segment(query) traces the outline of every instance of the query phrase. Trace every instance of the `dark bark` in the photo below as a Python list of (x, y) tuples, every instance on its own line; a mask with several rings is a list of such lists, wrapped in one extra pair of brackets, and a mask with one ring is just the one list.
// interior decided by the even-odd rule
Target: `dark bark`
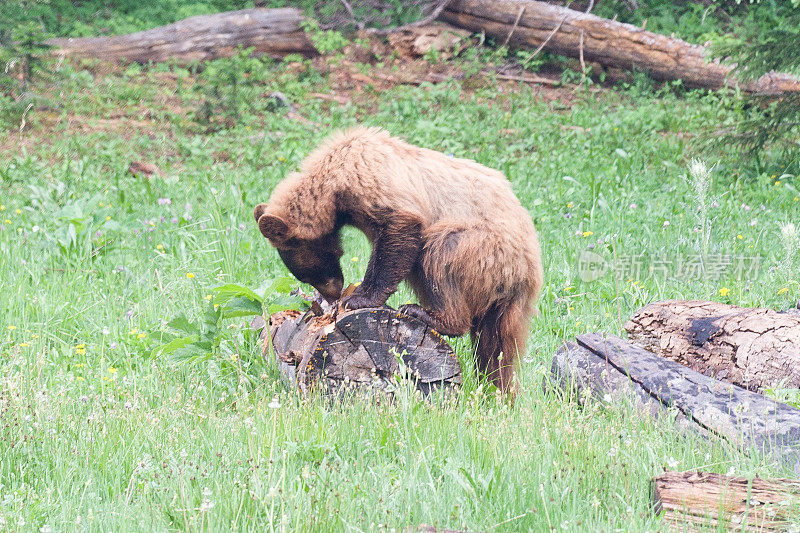
[(554, 381), (564, 387), (576, 387), (580, 394), (600, 396), (629, 395), (643, 412), (652, 410), (651, 398), (666, 408), (673, 408), (707, 434), (715, 434), (746, 450), (753, 448), (774, 458), (800, 475), (800, 410), (739, 387), (713, 379), (610, 335), (605, 338), (599, 333), (578, 336), (577, 341), (582, 350), (574, 350), (567, 356), (563, 348), (553, 363)]

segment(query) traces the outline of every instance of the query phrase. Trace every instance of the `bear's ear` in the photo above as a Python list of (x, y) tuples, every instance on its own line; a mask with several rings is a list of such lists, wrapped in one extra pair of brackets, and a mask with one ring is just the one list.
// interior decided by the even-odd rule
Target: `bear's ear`
[(261, 216), (266, 212), (267, 208), (267, 204), (263, 203), (260, 203), (255, 207), (254, 212), (254, 217), (256, 221), (257, 222), (258, 222)]
[(290, 236), (290, 228), (286, 221), (281, 217), (269, 214), (262, 214), (258, 219), (258, 225), (261, 232), (273, 245), (278, 246), (286, 242)]

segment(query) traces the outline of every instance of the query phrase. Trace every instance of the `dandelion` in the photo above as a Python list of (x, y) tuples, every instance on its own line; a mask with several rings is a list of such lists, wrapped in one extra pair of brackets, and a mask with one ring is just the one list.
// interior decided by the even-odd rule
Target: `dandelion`
[(109, 374), (116, 374), (118, 371), (115, 367), (111, 366), (109, 366), (107, 370)]
[(6, 224), (10, 224), (13, 222), (9, 219), (4, 219), (4, 223)]
[(743, 238), (744, 237), (740, 234), (738, 234), (737, 237), (738, 240), (742, 240)]
[(28, 347), (31, 345), (28, 343), (24, 342), (17, 345), (22, 348)]
[(730, 289), (726, 287), (723, 287), (719, 289), (719, 295), (725, 297), (729, 295), (731, 291)]
[(21, 209), (17, 208), (15, 211), (16, 214), (19, 215), (22, 213)]
[(355, 256), (351, 258), (352, 263), (353, 262), (356, 262), (360, 259), (356, 256)]
[(164, 248), (163, 244), (158, 244), (156, 247), (157, 250), (162, 251)]
[(595, 234), (591, 231), (584, 231), (582, 234), (583, 237), (587, 237), (592, 235)]
[(16, 330), (17, 328), (16, 326), (10, 325), (8, 327), (7, 325), (7, 330), (12, 331)]
[(191, 272), (187, 272), (186, 274), (186, 278), (189, 279), (193, 279), (195, 278), (195, 274)]
[(147, 334), (144, 332), (142, 332), (137, 335), (138, 340), (139, 339), (142, 339), (146, 337)]

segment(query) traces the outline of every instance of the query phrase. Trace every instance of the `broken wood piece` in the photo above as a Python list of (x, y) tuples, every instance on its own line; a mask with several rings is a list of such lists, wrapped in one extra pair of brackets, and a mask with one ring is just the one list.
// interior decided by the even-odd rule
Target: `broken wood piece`
[(715, 89), (734, 86), (745, 92), (759, 94), (776, 94), (800, 91), (800, 80), (788, 74), (769, 73), (754, 81), (737, 80), (732, 74), (733, 67), (710, 60), (708, 49), (678, 39), (647, 31), (642, 28), (540, 1), (528, 0), (452, 0), (437, 19), (474, 32), (482, 32), (500, 42), (508, 41), (519, 46), (544, 49), (568, 56), (597, 62), (604, 66), (623, 68), (629, 70), (635, 67), (647, 71), (657, 80), (683, 80), (687, 86)]
[(705, 472), (673, 472), (669, 471), (654, 477), (651, 481), (651, 493), (655, 510), (663, 516), (664, 521), (681, 528), (729, 527), (749, 531), (785, 531), (793, 527), (800, 527), (800, 481), (785, 479), (770, 480), (757, 478), (750, 479)]
[(420, 57), (432, 52), (438, 53), (445, 57), (456, 54), (462, 50), (471, 35), (470, 31), (455, 27), (442, 23), (435, 23), (424, 26), (401, 28), (388, 34), (387, 38), (390, 46), (399, 53), (401, 57)]
[(316, 55), (316, 49), (301, 27), (303, 18), (299, 10), (290, 8), (270, 9), (254, 8), (237, 11), (195, 16), (167, 25), (131, 34), (88, 38), (59, 38), (47, 40), (47, 44), (54, 46), (56, 54), (96, 58), (104, 60), (124, 60), (142, 63), (163, 61), (173, 59), (184, 62), (214, 59), (233, 55), (239, 47), (254, 48), (255, 53), (279, 57), (296, 52), (307, 56)]
[(715, 302), (668, 300), (650, 304), (636, 312), (624, 326), (630, 341), (650, 351), (707, 375), (754, 391), (765, 388), (800, 388), (800, 316), (761, 308), (744, 308)]
[(418, 320), (386, 307), (339, 312), (335, 319), (332, 311), (318, 316), (311, 311), (301, 315), (297, 312), (284, 312), (271, 316), (271, 327), (262, 329), (263, 354), (269, 356), (271, 347), (281, 371), (293, 385), (307, 393), (320, 386), (327, 392), (351, 388), (392, 393), (398, 385), (397, 377), (404, 373), (424, 396), (437, 389), (458, 387), (462, 381), (460, 362), (452, 349), (440, 335)]
[[(562, 386), (573, 386), (589, 395), (628, 394), (645, 410), (653, 410), (644, 399), (653, 398), (666, 408), (674, 408), (699, 427), (702, 433), (711, 433), (722, 437), (732, 444), (746, 450), (753, 447), (800, 475), (800, 410), (739, 387), (713, 379), (616, 337), (593, 333), (576, 337), (578, 345), (584, 349), (553, 363), (554, 381)], [(597, 380), (604, 370), (613, 377)], [(629, 387), (635, 387), (632, 392), (625, 392)], [(625, 377), (614, 376), (616, 372)]]

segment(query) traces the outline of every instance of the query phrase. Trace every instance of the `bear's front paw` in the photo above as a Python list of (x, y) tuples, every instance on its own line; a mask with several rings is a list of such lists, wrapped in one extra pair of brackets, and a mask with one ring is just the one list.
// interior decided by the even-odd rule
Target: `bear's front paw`
[(351, 294), (341, 299), (339, 303), (339, 306), (347, 310), (353, 310), (365, 308), (380, 307), (385, 303), (386, 299), (366, 294), (361, 293), (357, 290)]
[(398, 308), (398, 313), (407, 315), (413, 317), (413, 318), (424, 319), (428, 318), (428, 312), (422, 307), (416, 304), (404, 304)]

